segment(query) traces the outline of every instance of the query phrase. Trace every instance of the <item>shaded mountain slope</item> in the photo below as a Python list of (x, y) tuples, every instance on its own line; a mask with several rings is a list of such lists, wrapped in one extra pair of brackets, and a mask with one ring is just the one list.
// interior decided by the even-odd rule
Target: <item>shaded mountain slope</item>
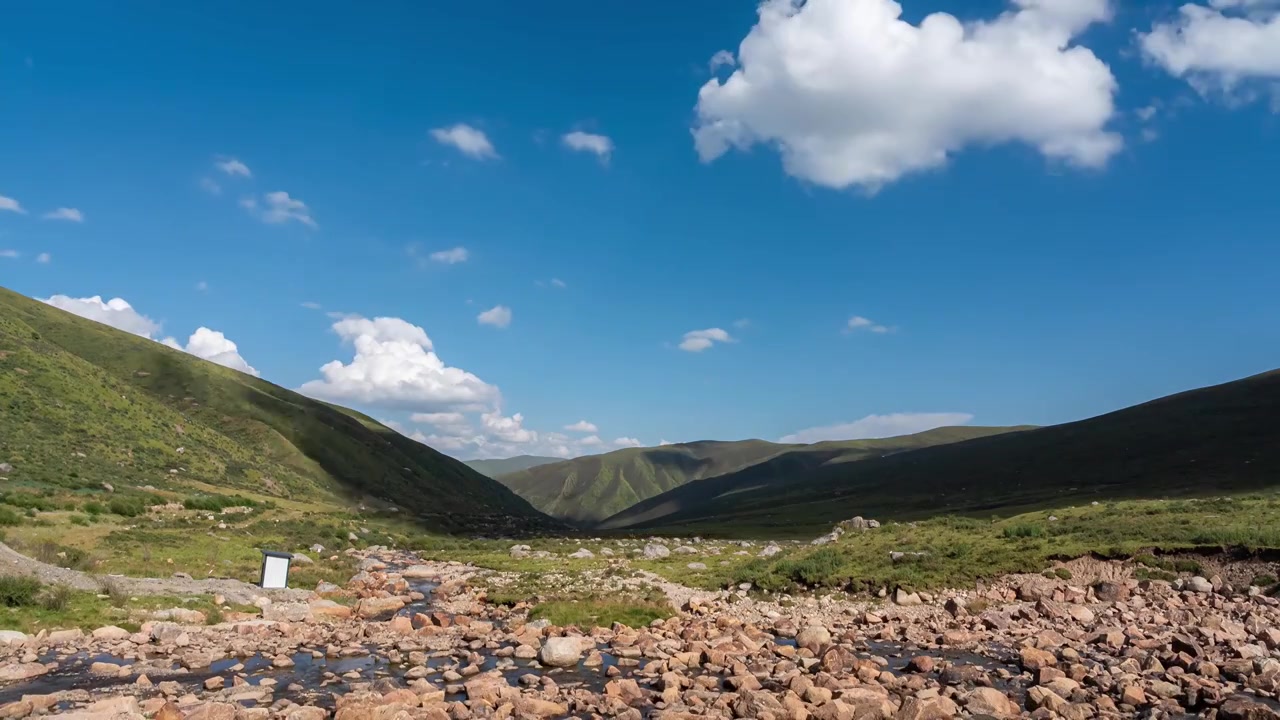
[[(636, 521), (630, 527), (670, 531), (739, 534), (816, 534), (853, 515), (891, 519), (910, 519), (950, 513), (980, 516), (1115, 498), (1205, 496), (1280, 487), (1280, 370), (1232, 382), (1177, 394), (1087, 420), (917, 450), (852, 463), (827, 465), (796, 475), (791, 483), (767, 483), (749, 490), (684, 499), (675, 492), (649, 501), (654, 505), (672, 502), (669, 512)], [(751, 481), (729, 476), (715, 479), (723, 489), (749, 487)]]
[(318, 402), (281, 387), (57, 309), (0, 288), (0, 461), (13, 465), (8, 479), (16, 485), (96, 488), (105, 482), (121, 488), (248, 490), (284, 498), (322, 503), (378, 498), (420, 517), (426, 527), (443, 531), (558, 526), (499, 483), (359, 413)]
[(547, 514), (581, 525), (589, 525), (645, 499), (692, 481), (741, 469), (796, 446), (782, 445), (759, 440), (729, 442), (705, 441), (648, 448), (631, 448), (549, 464), (499, 476), (498, 480)]

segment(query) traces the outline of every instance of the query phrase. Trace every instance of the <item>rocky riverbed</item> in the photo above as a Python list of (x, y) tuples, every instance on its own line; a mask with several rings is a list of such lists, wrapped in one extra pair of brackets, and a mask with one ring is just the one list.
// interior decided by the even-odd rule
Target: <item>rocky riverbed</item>
[(488, 605), (475, 568), (460, 563), (423, 563), (406, 554), (375, 549), (361, 554), (361, 571), (344, 587), (323, 585), (303, 600), (257, 598), (262, 614), (233, 616), (216, 626), (149, 620), (137, 633), (113, 627), (36, 634), (0, 633), (0, 719), (50, 714), (89, 719), (143, 718), (217, 720), (285, 718), (291, 720), (526, 718), (770, 718), (774, 720), (930, 719), (958, 716), (1280, 718), (1280, 601), (1258, 594), (1235, 594), (1223, 583), (1201, 577), (1178, 583), (1139, 582), (1097, 566), (1086, 581), (1014, 575), (980, 590), (934, 594), (896, 593), (879, 603), (811, 598), (752, 599), (741, 592), (697, 593), (643, 573), (627, 580), (661, 589), (682, 612), (642, 628), (561, 628), (527, 620), (527, 607)]

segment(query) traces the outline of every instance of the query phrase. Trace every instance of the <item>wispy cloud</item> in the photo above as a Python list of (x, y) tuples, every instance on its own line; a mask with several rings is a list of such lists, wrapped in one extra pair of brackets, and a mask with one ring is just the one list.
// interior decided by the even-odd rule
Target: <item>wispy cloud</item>
[(678, 347), (687, 352), (701, 352), (711, 347), (716, 343), (730, 343), (735, 341), (728, 332), (720, 328), (711, 328), (700, 330), (696, 330), (685, 333)]
[(302, 201), (292, 197), (286, 191), (275, 191), (264, 194), (262, 204), (255, 197), (245, 197), (240, 200), (240, 205), (266, 223), (271, 224), (284, 224), (293, 220), (312, 228), (319, 227), (312, 216), (309, 207)]
[(10, 249), (6, 249), (4, 250), (0, 250), (0, 258), (12, 259), (16, 259), (20, 257), (20, 253), (18, 251)]
[(46, 213), (42, 216), (44, 219), (68, 221), (78, 223), (84, 222), (84, 217), (82, 212), (75, 208), (60, 207), (50, 212)]
[(221, 185), (211, 178), (207, 177), (200, 178), (199, 184), (202, 190), (203, 190), (211, 195), (219, 195), (222, 193), (222, 189)]
[(881, 415), (869, 415), (855, 421), (826, 426), (812, 427), (782, 437), (778, 442), (787, 443), (811, 443), (827, 441), (881, 438), (913, 434), (940, 427), (963, 425), (973, 420), (973, 414), (949, 412), (945, 413), (897, 413)]
[(848, 333), (863, 331), (879, 334), (890, 333), (892, 329), (884, 325), (875, 322), (863, 316), (852, 316), (848, 320), (843, 332)]
[(563, 429), (574, 432), (593, 433), (599, 432), (596, 425), (585, 420), (581, 420), (577, 422), (566, 426)]
[(737, 63), (734, 54), (727, 50), (720, 50), (713, 55), (709, 62), (709, 66), (710, 72), (714, 74), (721, 67), (735, 67)]
[(429, 256), (432, 261), (445, 264), (457, 264), (467, 261), (469, 257), (469, 252), (465, 247), (459, 246), (450, 249), (432, 252)]
[(510, 308), (502, 305), (498, 305), (490, 309), (482, 312), (477, 317), (478, 323), (482, 325), (488, 325), (499, 328), (505, 328), (509, 326), (512, 320), (512, 312)]
[(319, 303), (311, 301), (305, 301), (300, 303), (301, 307), (312, 310), (319, 310), (323, 308)]
[(496, 159), (498, 155), (493, 145), (484, 132), (464, 123), (458, 123), (452, 126), (432, 129), (430, 133), (433, 138), (441, 144), (453, 147), (472, 159)]
[(43, 252), (36, 256), (35, 261), (40, 264), (47, 264), (51, 263), (51, 255), (47, 252)]
[(607, 136), (579, 131), (573, 131), (562, 136), (562, 141), (565, 146), (574, 151), (594, 153), (602, 162), (607, 163), (615, 147), (613, 141)]
[(22, 208), (19, 202), (13, 198), (4, 196), (0, 196), (0, 211), (8, 211), (22, 214), (26, 214), (26, 210)]
[(247, 178), (252, 177), (251, 169), (240, 160), (233, 157), (217, 159), (214, 164), (216, 168), (225, 174), (234, 177), (238, 176)]

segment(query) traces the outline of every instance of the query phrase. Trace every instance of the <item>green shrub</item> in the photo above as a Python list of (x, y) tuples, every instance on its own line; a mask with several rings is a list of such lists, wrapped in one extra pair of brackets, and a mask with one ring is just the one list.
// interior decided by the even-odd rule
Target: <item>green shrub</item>
[(12, 576), (0, 576), (0, 606), (11, 607), (28, 606), (34, 604), (37, 595), (42, 587), (36, 578)]
[(779, 571), (795, 582), (813, 586), (822, 585), (833, 586), (838, 584), (838, 574), (842, 563), (839, 553), (831, 548), (822, 548), (805, 556), (780, 563)]
[(136, 497), (118, 497), (112, 499), (108, 506), (111, 513), (125, 517), (136, 517), (144, 513), (146, 509), (142, 498)]
[(186, 498), (183, 502), (184, 507), (190, 510), (199, 510), (209, 512), (220, 512), (223, 508), (240, 506), (255, 507), (259, 504), (254, 500), (237, 495), (228, 496), (222, 495), (201, 495)]
[(1069, 580), (1072, 578), (1072, 574), (1070, 570), (1064, 567), (1058, 567), (1053, 572), (1056, 577), (1063, 580)]
[(0, 507), (0, 526), (12, 526), (20, 524), (23, 520), (19, 514), (8, 508)]
[(89, 517), (85, 515), (81, 515), (77, 514), (70, 517), (72, 524), (80, 526), (87, 526), (91, 524), (91, 521)]
[(83, 504), (82, 509), (87, 514), (96, 516), (106, 512), (106, 507), (101, 503), (97, 501), (88, 501)]
[(1004, 527), (1002, 533), (1004, 538), (1009, 539), (1034, 538), (1044, 537), (1045, 533), (1045, 529), (1042, 525), (1031, 523), (1021, 523)]
[(29, 511), (37, 510), (44, 512), (58, 509), (58, 505), (52, 499), (24, 492), (11, 492), (3, 495), (0, 499), (2, 503)]
[(1173, 568), (1175, 572), (1184, 573), (1199, 574), (1202, 570), (1201, 564), (1197, 561), (1190, 559), (1178, 559), (1173, 562)]
[(1263, 588), (1269, 588), (1276, 585), (1279, 582), (1275, 576), (1270, 574), (1261, 574), (1254, 577), (1251, 582), (1251, 585)]
[(73, 593), (71, 589), (64, 585), (56, 585), (45, 589), (39, 596), (38, 600), (41, 607), (47, 611), (60, 612), (65, 611), (69, 604)]

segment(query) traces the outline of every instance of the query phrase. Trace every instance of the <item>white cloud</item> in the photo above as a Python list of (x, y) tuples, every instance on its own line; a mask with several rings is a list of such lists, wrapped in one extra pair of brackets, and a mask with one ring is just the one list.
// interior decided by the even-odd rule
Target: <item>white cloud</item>
[[(50, 305), (88, 319), (152, 340), (162, 329), (161, 324), (138, 312), (130, 303), (119, 297), (104, 302), (100, 296), (84, 298), (74, 298), (64, 295), (55, 295), (41, 301)], [(190, 337), (185, 347), (169, 336), (159, 341), (164, 345), (255, 376), (259, 375), (258, 371), (248, 364), (239, 353), (237, 345), (221, 332), (200, 326)]]
[(728, 332), (720, 328), (711, 328), (707, 329), (691, 331), (684, 334), (683, 338), (679, 345), (680, 349), (689, 352), (701, 352), (709, 348), (716, 342), (724, 343), (735, 342)]
[[(1210, 0), (1208, 5), (1189, 3), (1182, 5), (1176, 18), (1154, 24), (1149, 33), (1140, 33), (1138, 40), (1145, 57), (1173, 76), (1187, 80), (1202, 96), (1218, 93), (1231, 100), (1251, 100), (1250, 87), (1280, 80), (1280, 0)], [(1280, 99), (1280, 90), (1272, 85), (1273, 96)]]
[(18, 251), (10, 249), (6, 249), (4, 250), (0, 250), (0, 258), (13, 259), (19, 258), (20, 254)]
[(735, 328), (740, 329), (745, 329), (751, 325), (750, 319), (746, 318), (743, 318), (736, 320), (732, 323)]
[(502, 415), (498, 409), (492, 412), (480, 414), (482, 425), (491, 438), (503, 443), (525, 444), (537, 441), (539, 435), (534, 431), (523, 428), (523, 416), (520, 412), (508, 417)]
[(451, 411), (445, 412), (412, 413), (409, 419), (413, 422), (431, 426), (433, 430), (432, 434), (442, 437), (472, 438), (476, 434), (471, 424), (462, 412)]
[(459, 123), (449, 127), (436, 128), (430, 131), (431, 136), (439, 143), (454, 147), (465, 155), (474, 159), (496, 159), (498, 155), (494, 147), (483, 131), (463, 123)]
[(301, 307), (312, 310), (319, 310), (323, 308), (319, 303), (311, 301), (305, 301), (300, 303)]
[(572, 432), (595, 433), (599, 430), (596, 425), (585, 420), (581, 420), (570, 425), (566, 425), (564, 429)]
[(505, 328), (509, 326), (512, 320), (512, 311), (507, 307), (502, 305), (498, 305), (490, 309), (482, 312), (477, 317), (478, 323), (482, 325), (490, 325), (499, 328)]
[(613, 442), (614, 445), (620, 447), (635, 447), (633, 448), (643, 447), (643, 443), (636, 438), (628, 437), (618, 437)]
[(245, 163), (235, 158), (222, 158), (214, 162), (216, 168), (228, 176), (232, 176), (253, 177), (250, 169)]
[(79, 210), (75, 208), (70, 208), (62, 207), (41, 216), (45, 219), (58, 220), (63, 220), (78, 223), (82, 223), (84, 219), (83, 213)]
[(582, 438), (578, 441), (578, 445), (585, 447), (596, 447), (602, 445), (603, 441), (598, 436), (593, 434)]
[(35, 261), (40, 264), (49, 264), (52, 260), (50, 253), (46, 252), (42, 252), (36, 256)]
[(432, 413), (412, 413), (410, 419), (414, 422), (438, 426), (456, 425), (466, 422), (465, 416), (461, 413), (457, 412), (436, 412)]
[(8, 211), (22, 214), (26, 214), (26, 210), (22, 208), (19, 202), (15, 199), (4, 196), (0, 196), (0, 211)]
[(455, 264), (464, 262), (468, 260), (469, 256), (468, 250), (464, 247), (459, 246), (446, 250), (432, 252), (429, 257), (432, 261), (447, 264)]
[(100, 296), (84, 298), (74, 298), (64, 295), (54, 295), (41, 301), (52, 306), (80, 316), (148, 339), (161, 330), (161, 324), (138, 312), (128, 302), (118, 297), (104, 302)]
[(607, 162), (614, 148), (614, 142), (607, 136), (579, 131), (573, 131), (562, 136), (562, 141), (565, 146), (575, 151), (593, 153), (603, 162)]
[(222, 193), (222, 189), (221, 185), (211, 178), (207, 177), (200, 178), (199, 184), (202, 190), (212, 195), (219, 195)]
[[(291, 197), (288, 192), (280, 191), (266, 193), (263, 197), (264, 203), (261, 207), (259, 216), (263, 222), (270, 224), (283, 224), (291, 221), (295, 221), (313, 228), (318, 226), (311, 215), (311, 211), (303, 201)], [(252, 198), (246, 198), (241, 201), (242, 206), (256, 214), (259, 210), (259, 206), (256, 200)]]
[(453, 410), (464, 405), (489, 407), (500, 399), (498, 388), (462, 369), (446, 366), (434, 351), (432, 342), (422, 328), (399, 318), (385, 317), (370, 319), (357, 316), (339, 318), (332, 327), (342, 340), (354, 346), (355, 356), (348, 365), (336, 359), (320, 367), (322, 378), (304, 383), (298, 390), (310, 396), (337, 402), (351, 402), (386, 408), (398, 408), (420, 412)]
[(847, 322), (844, 332), (848, 333), (860, 331), (865, 331), (880, 334), (889, 333), (892, 329), (862, 316), (851, 316)]
[(663, 446), (676, 444), (675, 442), (669, 441), (665, 439), (660, 439), (659, 444), (659, 446)]
[(884, 415), (869, 415), (857, 421), (827, 426), (808, 428), (782, 437), (778, 442), (787, 443), (812, 443), (824, 441), (881, 438), (912, 434), (939, 427), (962, 425), (972, 421), (973, 415), (966, 413), (895, 413)]
[(202, 326), (197, 329), (189, 338), (185, 348), (172, 337), (165, 338), (162, 343), (168, 346), (226, 367), (258, 377), (260, 373), (249, 364), (239, 353), (237, 345), (222, 333)]
[(709, 62), (709, 66), (710, 72), (714, 74), (721, 67), (735, 67), (737, 62), (732, 52), (727, 50), (720, 50), (713, 55)]
[(567, 287), (566, 283), (562, 280), (558, 278), (552, 278), (549, 283), (554, 287), (562, 289)]
[(901, 5), (891, 0), (767, 0), (759, 7), (759, 20), (738, 48), (738, 68), (724, 81), (713, 77), (700, 89), (693, 138), (702, 161), (711, 162), (733, 148), (745, 149), (759, 143), (778, 149), (788, 174), (826, 187), (875, 189), (908, 174), (943, 166), (950, 155), (968, 147), (1013, 142), (1029, 144), (1048, 157), (1087, 167), (1100, 167), (1122, 147), (1121, 137), (1105, 129), (1114, 112), (1113, 96), (1118, 86), (1108, 66), (1087, 48), (1071, 43), (1085, 28), (1109, 17), (1108, 0), (1013, 0), (1013, 8), (994, 19), (964, 24), (947, 13), (933, 13), (916, 25), (901, 20)]

